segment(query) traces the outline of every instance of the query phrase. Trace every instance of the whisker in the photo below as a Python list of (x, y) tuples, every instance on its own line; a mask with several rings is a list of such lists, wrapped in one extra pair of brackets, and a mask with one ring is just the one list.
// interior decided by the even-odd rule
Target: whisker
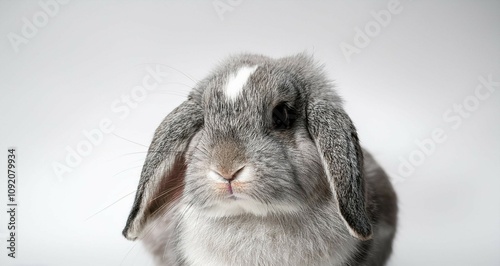
[(171, 69), (178, 72), (179, 73), (183, 75), (195, 83), (199, 82), (197, 81), (190, 76), (183, 72), (178, 69), (175, 68), (165, 64), (160, 63), (156, 63), (152, 62), (153, 63), (144, 63), (138, 64), (135, 66), (146, 65), (150, 65), (154, 64), (163, 66)]
[(132, 155), (136, 154), (151, 153), (160, 153), (165, 151), (139, 151), (137, 152), (132, 152), (123, 154), (118, 157), (117, 157), (113, 159), (110, 160), (112, 160), (116, 159), (122, 156)]
[[(162, 85), (173, 84), (182, 85), (190, 89), (194, 86), (192, 86), (181, 82), (163, 82)], [(164, 90), (165, 89), (159, 88), (160, 90)]]
[(87, 221), (100, 213), (104, 211), (110, 207), (117, 203), (123, 199), (131, 195), (137, 191), (135, 190), (121, 197), (117, 200), (112, 203), (101, 210), (95, 213), (84, 220), (85, 221)]
[(152, 92), (154, 93), (164, 95), (168, 95), (175, 96), (183, 98), (187, 97), (188, 96), (187, 92), (186, 94), (178, 93), (170, 91), (171, 92), (164, 92), (158, 91), (156, 92)]
[(178, 202), (176, 203), (180, 197), (176, 197), (178, 198), (172, 200), (169, 205), (167, 202), (164, 204), (154, 212), (150, 216), (150, 217), (154, 217), (157, 212), (158, 214), (158, 211), (162, 210), (166, 207), (167, 207), (164, 213), (158, 217), (157, 218), (154, 225), (150, 227), (144, 235), (140, 237), (140, 239), (144, 239), (150, 236), (150, 235), (153, 231), (158, 225), (162, 221), (163, 221), (164, 216), (168, 214), (171, 210), (177, 206)]
[[(188, 201), (186, 204), (186, 208), (180, 213), (179, 214), (179, 220), (184, 219), (187, 212), (192, 208), (193, 204), (191, 201)], [(178, 223), (177, 222), (175, 230), (176, 228), (177, 230), (180, 223)]]
[(142, 164), (140, 165), (134, 166), (121, 171), (113, 175), (112, 177), (115, 177), (124, 172), (129, 171), (133, 169), (135, 169), (139, 167), (140, 167), (144, 166)]
[(151, 214), (149, 215), (152, 217), (154, 217), (157, 213), (161, 211), (166, 207), (168, 206), (168, 207), (165, 212), (161, 216), (156, 219), (157, 220), (155, 225), (151, 228), (148, 231), (142, 238), (143, 238), (147, 237), (158, 224), (161, 219), (165, 215), (168, 213), (174, 208), (181, 202), (183, 198), (183, 194), (179, 195), (181, 196), (178, 196), (170, 201), (171, 202), (166, 202)]
[(145, 147), (147, 148), (148, 146), (141, 144), (137, 142), (133, 141), (121, 136), (116, 134), (117, 133), (112, 132), (114, 133), (110, 133), (113, 135), (119, 138), (132, 143), (140, 146)]
[(181, 185), (178, 185), (174, 187), (168, 189), (162, 192), (157, 196), (149, 201), (148, 204), (149, 204), (158, 199), (175, 190), (180, 188), (184, 186), (184, 184), (179, 184)]
[(120, 266), (124, 264), (123, 263), (125, 262), (125, 260), (134, 248), (137, 246), (138, 242), (135, 242), (133, 245), (128, 251), (123, 258), (120, 263)]

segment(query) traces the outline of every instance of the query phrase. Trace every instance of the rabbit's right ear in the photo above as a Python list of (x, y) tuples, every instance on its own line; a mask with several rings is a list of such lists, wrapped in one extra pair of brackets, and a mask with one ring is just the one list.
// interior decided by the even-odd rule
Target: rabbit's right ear
[(185, 153), (191, 139), (203, 124), (203, 113), (200, 105), (190, 98), (175, 109), (165, 118), (157, 129), (155, 133), (151, 144), (142, 170), (139, 184), (136, 193), (136, 197), (125, 227), (122, 233), (128, 240), (134, 240), (141, 236), (143, 230), (149, 217), (161, 208), (168, 207), (171, 202), (179, 197), (183, 189), (186, 166), (185, 161)]

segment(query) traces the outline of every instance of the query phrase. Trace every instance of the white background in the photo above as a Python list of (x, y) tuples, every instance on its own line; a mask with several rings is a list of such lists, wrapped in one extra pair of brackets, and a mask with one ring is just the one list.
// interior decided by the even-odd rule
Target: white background
[[(146, 150), (154, 130), (165, 115), (182, 102), (190, 88), (227, 55), (242, 52), (252, 52), (279, 57), (307, 51), (324, 64), (330, 77), (336, 80), (339, 92), (346, 101), (346, 109), (356, 124), (363, 145), (371, 150), (393, 179), (399, 197), (400, 225), (389, 265), (500, 265), (500, 125), (500, 85), (485, 99), (474, 102), (475, 88), (480, 85), (479, 78), (491, 76), (493, 81), (500, 82), (500, 1), (400, 1), (400, 13), (392, 14), (391, 21), (371, 38), (369, 44), (350, 56), (348, 62), (340, 47), (341, 43), (354, 45), (355, 30), (375, 21), (371, 13), (387, 9), (387, 1), (370, 2), (298, 1), (234, 1), (230, 11), (217, 13), (212, 1), (72, 1), (59, 7), (44, 25), (42, 8), (38, 1), (0, 1), (0, 88), (1, 156), (0, 205), (6, 206), (6, 157), (8, 147), (16, 147), (18, 152), (18, 247), (16, 260), (8, 258), (6, 249), (7, 219), (5, 210), (0, 213), (0, 265), (151, 265), (152, 261), (139, 244), (125, 240), (121, 235), (133, 198)], [(123, 118), (110, 107), (124, 95), (129, 95), (147, 74), (146, 68), (157, 64), (168, 66), (169, 74), (157, 90), (151, 91)], [(97, 129), (102, 119), (109, 119), (114, 127), (72, 171), (58, 178), (53, 169), (55, 163), (66, 164), (67, 149), (74, 149), (87, 139), (82, 132)], [(36, 34), (15, 45), (8, 39), (15, 35), (24, 38), (22, 30), (27, 20), (32, 22), (34, 16), (40, 16)], [(427, 146), (431, 150), (424, 158), (416, 142), (431, 138), (435, 129), (441, 129), (447, 140)], [(443, 114), (459, 117), (452, 107), (465, 102), (468, 106), (467, 117), (459, 122), (444, 119)], [(400, 172), (401, 161), (421, 158), (412, 171)]]

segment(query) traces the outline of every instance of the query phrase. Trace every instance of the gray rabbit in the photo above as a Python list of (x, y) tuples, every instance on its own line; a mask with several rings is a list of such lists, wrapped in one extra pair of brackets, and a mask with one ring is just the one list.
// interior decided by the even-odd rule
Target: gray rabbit
[(323, 72), (310, 56), (303, 54), (277, 59), (251, 54), (232, 56), (215, 69), (209, 76), (198, 83), (186, 100), (169, 114), (156, 130), (143, 168), (134, 203), (122, 234), (129, 240), (140, 239), (161, 265), (384, 265), (391, 252), (397, 221), (397, 199), (388, 177), (368, 152), (360, 147), (355, 127), (343, 109), (342, 102)]

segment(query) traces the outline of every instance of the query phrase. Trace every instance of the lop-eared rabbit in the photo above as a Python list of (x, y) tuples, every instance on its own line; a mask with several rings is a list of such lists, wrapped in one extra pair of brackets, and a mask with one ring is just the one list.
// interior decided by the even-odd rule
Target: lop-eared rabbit
[(250, 53), (230, 57), (193, 88), (186, 100), (167, 115), (154, 134), (142, 171), (134, 203), (123, 233), (128, 240), (141, 240), (154, 256), (158, 265), (288, 265), (384, 265), (390, 255), (397, 222), (397, 199), (388, 177), (371, 155), (360, 147), (355, 127), (343, 108), (341, 99), (319, 65), (310, 56), (303, 54), (276, 59)]

